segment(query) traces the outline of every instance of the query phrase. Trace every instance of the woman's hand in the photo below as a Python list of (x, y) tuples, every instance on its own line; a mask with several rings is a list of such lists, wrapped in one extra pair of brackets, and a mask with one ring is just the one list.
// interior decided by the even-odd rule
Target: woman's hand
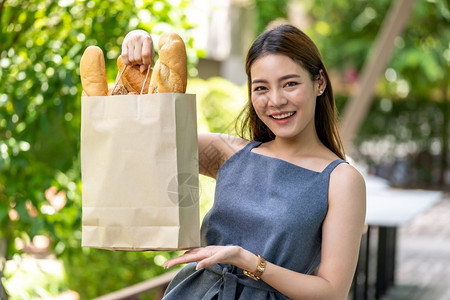
[(153, 64), (154, 56), (153, 41), (149, 33), (143, 30), (133, 30), (126, 35), (123, 41), (122, 46), (122, 53), (121, 53), (124, 64), (129, 65), (140, 65), (140, 71), (143, 72), (147, 69), (148, 66)]
[(205, 268), (218, 263), (235, 265), (240, 268), (253, 271), (255, 270), (258, 263), (258, 258), (250, 252), (238, 246), (209, 246), (202, 248), (196, 248), (188, 251), (178, 257), (169, 260), (163, 265), (166, 269), (176, 265), (189, 263), (192, 262), (198, 262), (196, 269)]

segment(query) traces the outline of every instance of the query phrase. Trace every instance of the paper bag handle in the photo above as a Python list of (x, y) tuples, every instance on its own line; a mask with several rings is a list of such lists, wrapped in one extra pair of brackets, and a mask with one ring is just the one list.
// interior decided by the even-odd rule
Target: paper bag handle
[[(125, 66), (119, 75), (116, 79), (115, 85), (114, 86), (111, 92), (111, 94), (112, 96), (120, 80), (128, 65), (125, 65)], [(148, 79), (149, 72), (151, 68), (148, 66), (146, 75), (141, 89), (140, 94), (141, 95), (143, 94), (144, 88)]]

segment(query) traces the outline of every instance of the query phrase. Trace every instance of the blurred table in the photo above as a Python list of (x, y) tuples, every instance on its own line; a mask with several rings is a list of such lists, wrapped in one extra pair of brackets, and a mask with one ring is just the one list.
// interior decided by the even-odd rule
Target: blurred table
[[(410, 190), (396, 189), (390, 187), (385, 180), (374, 177), (366, 176), (367, 194), (367, 209), (366, 216), (367, 232), (362, 238), (360, 254), (357, 269), (355, 273), (353, 288), (353, 299), (368, 299), (368, 292), (371, 287), (369, 280), (371, 273), (370, 257), (374, 255), (371, 250), (371, 244), (376, 243), (376, 254), (375, 299), (379, 299), (384, 295), (388, 288), (394, 284), (396, 263), (396, 251), (397, 229), (411, 220), (415, 217), (423, 213), (442, 199), (443, 195), (441, 191)], [(377, 231), (377, 235), (374, 238), (370, 232)]]

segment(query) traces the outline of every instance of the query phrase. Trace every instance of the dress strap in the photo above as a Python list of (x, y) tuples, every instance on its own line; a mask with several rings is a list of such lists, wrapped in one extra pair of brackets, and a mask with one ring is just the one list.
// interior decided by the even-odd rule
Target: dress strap
[(331, 174), (331, 173), (338, 165), (342, 163), (347, 163), (348, 165), (348, 162), (344, 160), (340, 159), (337, 159), (333, 161), (322, 171), (322, 174), (327, 175)]
[(258, 141), (250, 141), (247, 145), (246, 144), (242, 150), (242, 152), (249, 152), (254, 148), (262, 144), (262, 142)]

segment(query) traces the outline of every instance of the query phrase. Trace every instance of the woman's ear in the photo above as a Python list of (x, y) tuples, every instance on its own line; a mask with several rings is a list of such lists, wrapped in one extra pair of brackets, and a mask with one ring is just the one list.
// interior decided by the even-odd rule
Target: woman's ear
[(317, 95), (320, 96), (324, 93), (325, 90), (327, 85), (327, 81), (323, 71), (322, 68), (319, 72), (319, 77), (317, 81), (318, 82), (318, 86)]

